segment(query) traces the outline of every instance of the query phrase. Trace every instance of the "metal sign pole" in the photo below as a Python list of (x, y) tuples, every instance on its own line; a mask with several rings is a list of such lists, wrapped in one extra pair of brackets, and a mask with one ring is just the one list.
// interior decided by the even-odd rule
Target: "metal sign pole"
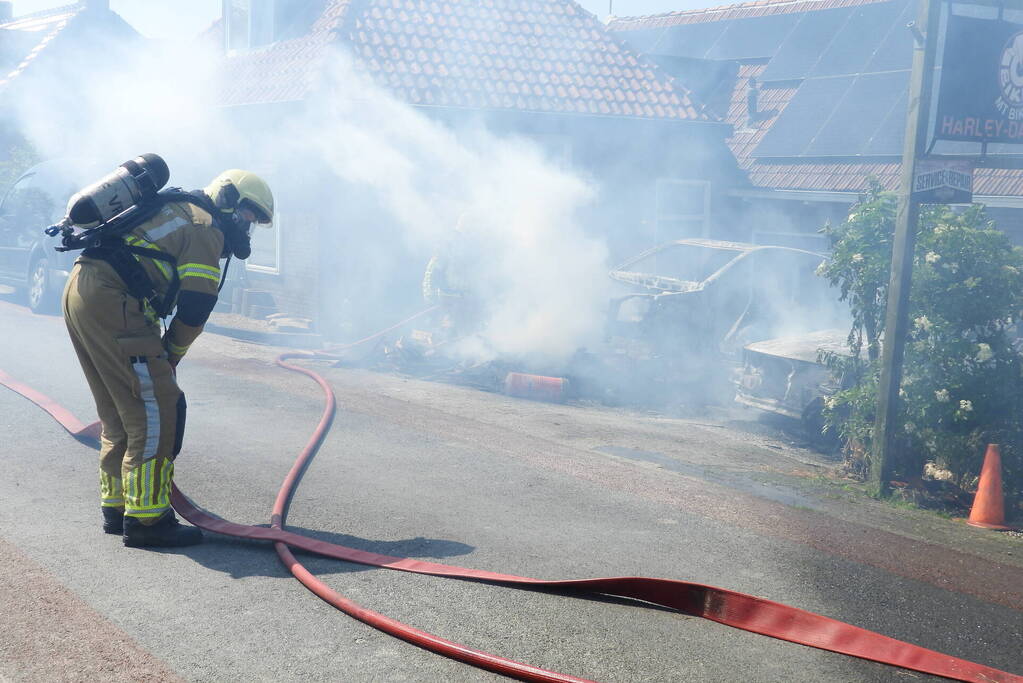
[(910, 86), (895, 231), (882, 353), (882, 363), (870, 467), (870, 485), (878, 495), (887, 496), (890, 492), (890, 482), (898, 460), (898, 410), (905, 341), (908, 331), (908, 309), (919, 209), (919, 202), (912, 196), (917, 159), (925, 154), (931, 106), (934, 67), (941, 7), (940, 0), (919, 0), (917, 27), (925, 27), (926, 34), (920, 37), (918, 29), (913, 31), (916, 37)]

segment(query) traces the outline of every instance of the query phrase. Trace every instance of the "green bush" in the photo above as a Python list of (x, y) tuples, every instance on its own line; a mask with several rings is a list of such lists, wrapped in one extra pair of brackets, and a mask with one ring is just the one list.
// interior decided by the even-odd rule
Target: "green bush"
[[(1023, 314), (1023, 250), (1015, 246), (985, 218), (982, 206), (955, 211), (946, 206), (924, 206), (919, 220), (910, 297), (910, 328), (906, 342), (900, 404), (897, 477), (918, 478), (929, 460), (950, 471), (957, 484), (968, 486), (979, 471), (987, 443), (1001, 443), (1007, 488), (1018, 495), (1023, 486), (1023, 380), (1016, 328)], [(836, 430), (848, 445), (847, 452), (862, 452), (872, 446), (884, 321), (897, 199), (874, 183), (866, 197), (852, 209), (848, 221), (822, 229), (833, 244), (833, 255), (819, 273), (840, 289), (842, 298), (849, 303), (854, 323), (848, 339), (851, 356), (830, 355), (821, 359), (840, 375), (843, 389), (826, 401), (825, 418), (827, 428)]]

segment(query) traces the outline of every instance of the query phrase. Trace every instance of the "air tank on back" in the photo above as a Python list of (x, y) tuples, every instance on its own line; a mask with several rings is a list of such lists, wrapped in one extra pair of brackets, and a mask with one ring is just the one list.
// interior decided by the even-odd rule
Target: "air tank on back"
[(156, 154), (146, 153), (125, 162), (111, 173), (73, 195), (68, 202), (66, 222), (79, 227), (89, 228), (106, 222), (135, 205), (152, 198), (165, 186), (169, 179), (169, 169), (164, 160)]

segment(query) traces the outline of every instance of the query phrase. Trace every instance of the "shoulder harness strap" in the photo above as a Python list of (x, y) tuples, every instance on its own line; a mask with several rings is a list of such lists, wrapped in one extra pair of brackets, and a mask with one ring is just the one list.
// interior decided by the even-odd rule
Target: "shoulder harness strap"
[[(110, 264), (124, 283), (130, 295), (149, 304), (160, 318), (165, 318), (174, 308), (180, 288), (180, 280), (177, 268), (177, 259), (161, 250), (130, 245), (125, 243), (122, 237), (152, 218), (167, 204), (173, 202), (186, 202), (201, 208), (212, 216), (216, 228), (224, 230), (220, 223), (223, 218), (213, 202), (200, 192), (186, 192), (178, 188), (168, 188), (158, 194), (153, 202), (142, 207), (133, 215), (127, 217), (115, 226), (103, 226), (78, 237), (85, 256), (102, 260)], [(164, 261), (171, 265), (171, 281), (164, 295), (159, 295), (153, 282), (136, 256)], [(220, 285), (222, 289), (227, 268), (226, 264)]]

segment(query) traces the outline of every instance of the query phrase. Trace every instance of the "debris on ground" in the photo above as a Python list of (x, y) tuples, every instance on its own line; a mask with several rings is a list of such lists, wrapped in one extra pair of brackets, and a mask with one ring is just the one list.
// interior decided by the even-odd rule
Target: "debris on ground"
[(266, 323), (270, 330), (289, 333), (311, 333), (313, 330), (313, 324), (310, 318), (293, 317), (278, 313), (267, 316)]
[(206, 330), (253, 342), (288, 347), (308, 349), (316, 349), (321, 347), (323, 343), (322, 335), (315, 332), (311, 320), (305, 318), (289, 317), (278, 314), (272, 314), (264, 318), (257, 318), (231, 313), (213, 312), (205, 326)]

